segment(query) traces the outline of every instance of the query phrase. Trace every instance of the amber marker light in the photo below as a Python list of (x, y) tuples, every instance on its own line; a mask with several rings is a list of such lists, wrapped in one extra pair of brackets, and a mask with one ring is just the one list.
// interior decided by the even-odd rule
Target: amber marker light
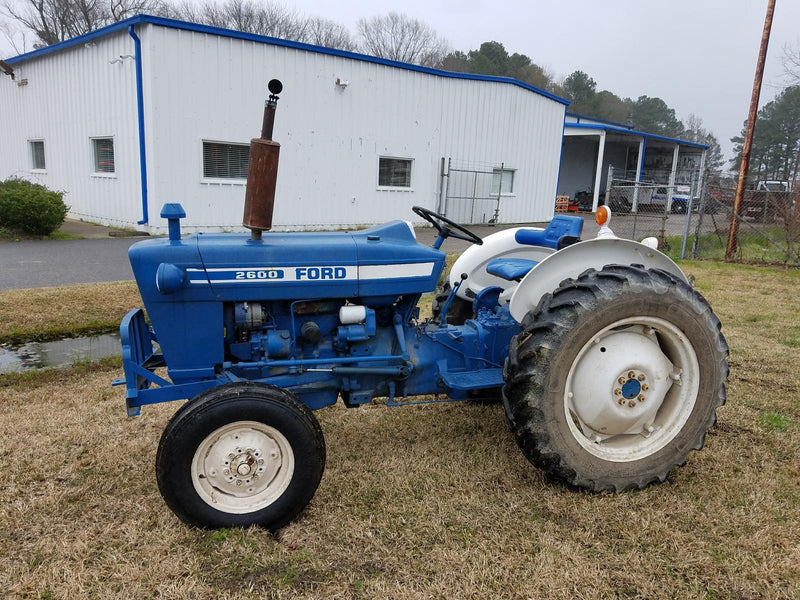
[(610, 212), (607, 206), (603, 205), (598, 208), (596, 212), (595, 218), (597, 225), (601, 226), (607, 224), (610, 216)]

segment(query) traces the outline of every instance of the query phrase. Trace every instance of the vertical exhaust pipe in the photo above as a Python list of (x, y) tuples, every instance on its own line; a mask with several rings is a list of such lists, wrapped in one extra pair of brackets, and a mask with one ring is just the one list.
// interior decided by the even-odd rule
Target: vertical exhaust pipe
[(272, 79), (268, 85), (270, 94), (265, 104), (262, 126), (261, 137), (252, 139), (250, 144), (248, 173), (247, 178), (243, 222), (243, 226), (251, 230), (251, 240), (262, 240), (262, 231), (271, 229), (272, 223), (280, 148), (280, 144), (272, 140), (274, 121), (278, 97), (284, 87), (278, 79)]

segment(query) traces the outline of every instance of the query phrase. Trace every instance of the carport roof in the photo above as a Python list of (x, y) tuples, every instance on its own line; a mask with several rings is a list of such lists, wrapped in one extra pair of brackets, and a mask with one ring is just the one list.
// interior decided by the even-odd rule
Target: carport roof
[(643, 137), (647, 139), (652, 139), (705, 150), (709, 149), (708, 145), (698, 143), (640, 131), (622, 126), (600, 123), (592, 123), (590, 124), (565, 122), (565, 130), (570, 129), (593, 131), (608, 131), (633, 137)]

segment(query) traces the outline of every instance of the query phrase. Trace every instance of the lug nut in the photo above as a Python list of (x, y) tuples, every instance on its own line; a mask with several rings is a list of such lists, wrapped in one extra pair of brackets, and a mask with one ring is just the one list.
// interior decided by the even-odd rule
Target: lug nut
[(620, 388), (616, 388), (614, 391), (615, 395), (622, 395), (622, 390)]
[(625, 400), (624, 398), (619, 398), (618, 403), (620, 405), (624, 405), (626, 401)]
[(632, 400), (628, 402), (628, 406), (631, 407), (637, 406), (636, 405), (636, 403)]
[(643, 402), (645, 400), (645, 396), (643, 394), (639, 394), (637, 398), (637, 399), (639, 402)]
[(636, 375), (634, 371), (629, 371), (628, 373), (628, 377), (629, 379), (633, 379)]
[(647, 384), (642, 384), (641, 389), (644, 391), (648, 391), (649, 387)]
[(640, 382), (644, 381), (646, 378), (644, 374), (639, 374), (637, 378)]
[(626, 380), (625, 379), (624, 377), (619, 377), (618, 379), (618, 383), (620, 384), (624, 384)]

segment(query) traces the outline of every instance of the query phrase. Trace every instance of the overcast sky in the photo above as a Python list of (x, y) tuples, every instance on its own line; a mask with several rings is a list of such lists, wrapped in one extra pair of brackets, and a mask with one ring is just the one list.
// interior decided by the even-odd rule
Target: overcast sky
[[(450, 42), (453, 48), (468, 51), (489, 40), (501, 41), (509, 52), (523, 53), (561, 78), (576, 70), (583, 70), (596, 80), (599, 89), (607, 89), (622, 97), (659, 96), (674, 108), (682, 121), (691, 113), (699, 115), (720, 140), (727, 157), (731, 154), (730, 137), (739, 133), (747, 113), (767, 0), (604, 0), (542, 0), (515, 2), (508, 0), (346, 0), (335, 2), (323, 0), (289, 1), (285, 3), (303, 13), (324, 16), (354, 29), (358, 19), (395, 10), (425, 21)], [(800, 0), (777, 0), (762, 94), (762, 104), (774, 97), (786, 83), (781, 62), (784, 44), (800, 42)], [(0, 40), (0, 55), (13, 54), (9, 46)]]

